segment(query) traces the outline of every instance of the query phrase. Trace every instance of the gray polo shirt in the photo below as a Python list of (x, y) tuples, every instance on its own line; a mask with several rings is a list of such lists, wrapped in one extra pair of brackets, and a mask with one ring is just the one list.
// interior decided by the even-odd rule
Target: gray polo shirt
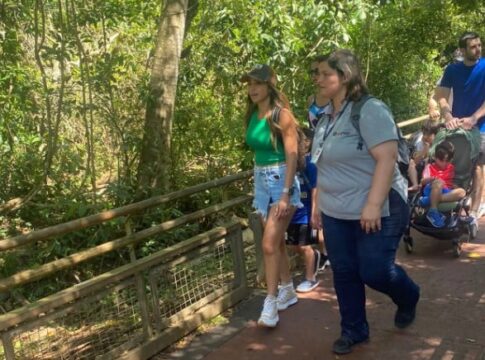
[[(341, 114), (336, 114), (336, 121), (330, 123), (330, 115), (332, 111), (332, 105), (328, 106), (323, 117), (317, 126), (313, 140), (312, 161), (317, 164), (318, 171), (319, 209), (329, 216), (340, 219), (351, 220), (360, 220), (362, 210), (367, 200), (376, 164), (368, 149), (390, 140), (399, 140), (392, 115), (387, 107), (379, 100), (372, 98), (363, 105), (359, 121), (361, 134), (364, 141), (363, 149), (358, 149), (359, 136), (350, 119), (352, 101), (344, 103)], [(392, 186), (402, 197), (406, 202), (407, 196), (407, 182), (402, 176), (396, 163), (392, 181)], [(387, 198), (382, 207), (382, 216), (390, 216)]]

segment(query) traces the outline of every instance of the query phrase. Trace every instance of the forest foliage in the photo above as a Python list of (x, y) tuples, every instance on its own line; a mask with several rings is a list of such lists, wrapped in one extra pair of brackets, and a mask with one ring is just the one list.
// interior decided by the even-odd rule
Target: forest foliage
[[(5, 236), (62, 222), (131, 202), (135, 198), (136, 176), (142, 138), (153, 48), (163, 1), (113, 0), (2, 0), (0, 6), (0, 235)], [(484, 34), (485, 5), (480, 1), (420, 0), (313, 0), (309, 1), (283, 0), (199, 0), (196, 15), (186, 33), (180, 68), (172, 137), (170, 180), (172, 190), (251, 168), (252, 157), (243, 144), (242, 115), (245, 109), (245, 89), (239, 81), (241, 74), (256, 63), (268, 63), (276, 69), (280, 86), (288, 96), (299, 119), (304, 123), (306, 99), (313, 90), (307, 71), (311, 57), (339, 47), (352, 48), (360, 56), (371, 91), (389, 104), (399, 121), (425, 113), (427, 99), (457, 43), (460, 32), (471, 30)]]

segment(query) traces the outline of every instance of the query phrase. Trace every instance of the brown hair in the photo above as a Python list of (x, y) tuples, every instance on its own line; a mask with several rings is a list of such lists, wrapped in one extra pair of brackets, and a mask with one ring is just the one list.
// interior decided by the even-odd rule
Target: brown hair
[(450, 142), (445, 140), (440, 143), (436, 146), (435, 153), (435, 158), (436, 158), (443, 161), (450, 161), (453, 159), (454, 155), (454, 145)]
[(445, 125), (444, 124), (434, 120), (430, 119), (427, 119), (423, 124), (421, 128), (422, 133), (425, 135), (435, 135), (439, 132), (438, 131), (445, 127)]
[(327, 60), (329, 56), (328, 54), (320, 54), (313, 57), (311, 62), (321, 63), (327, 61)]
[(466, 49), (468, 40), (473, 40), (479, 38), (480, 38), (479, 34), (475, 32), (470, 31), (466, 31), (460, 36), (458, 44), (460, 49), (461, 48)]
[(353, 101), (357, 101), (364, 95), (368, 94), (368, 89), (362, 74), (360, 64), (358, 59), (350, 50), (344, 49), (338, 49), (329, 56), (327, 62), (330, 68), (334, 69), (346, 82), (346, 94), (347, 98)]
[[(285, 94), (278, 90), (273, 83), (266, 81), (265, 84), (269, 87), (270, 104), (272, 111), (276, 107), (289, 110), (294, 121), (297, 126), (298, 124), (294, 118), (291, 110), (289, 102)], [(281, 137), (281, 127), (270, 118), (266, 119), (266, 120), (270, 128), (271, 136), (271, 142), (276, 150), (277, 148), (277, 139)], [(245, 126), (247, 130), (252, 114), (257, 110), (257, 105), (253, 103), (249, 95), (247, 97), (247, 106), (245, 116)]]

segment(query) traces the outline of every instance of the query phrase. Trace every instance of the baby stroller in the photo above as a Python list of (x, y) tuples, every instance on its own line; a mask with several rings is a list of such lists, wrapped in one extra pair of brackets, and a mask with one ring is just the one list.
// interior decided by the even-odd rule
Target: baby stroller
[(414, 241), (410, 233), (411, 227), (423, 234), (442, 240), (451, 240), (453, 248), (453, 254), (455, 258), (461, 256), (462, 243), (466, 241), (470, 241), (477, 236), (477, 225), (469, 215), (469, 205), (471, 200), (470, 196), (474, 171), (478, 156), (477, 147), (473, 148), (472, 142), (464, 135), (464, 131), (442, 130), (442, 133), (438, 141), (438, 134), (435, 143), (440, 142), (446, 139), (454, 145), (455, 149), (454, 157), (451, 162), (455, 167), (455, 174), (454, 183), (458, 186), (466, 190), (466, 195), (460, 201), (440, 203), (438, 207), (439, 211), (446, 216), (444, 227), (440, 228), (433, 227), (426, 217), (427, 208), (423, 208), (418, 205), (418, 200), (421, 195), (420, 192), (414, 194), (410, 194), (409, 202), (410, 210), (410, 219), (409, 224), (404, 234), (403, 239), (407, 253), (413, 253)]

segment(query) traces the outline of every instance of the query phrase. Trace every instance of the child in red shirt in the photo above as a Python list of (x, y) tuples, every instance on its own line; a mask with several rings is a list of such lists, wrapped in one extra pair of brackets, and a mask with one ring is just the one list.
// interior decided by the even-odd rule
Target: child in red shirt
[(454, 153), (454, 145), (446, 140), (436, 146), (434, 159), (433, 163), (427, 164), (423, 172), (423, 177), (421, 184), (423, 187), (423, 196), (419, 199), (418, 204), (424, 207), (430, 206), (426, 216), (427, 218), (434, 227), (440, 228), (445, 226), (445, 216), (437, 210), (438, 204), (442, 202), (450, 202), (457, 201), (463, 198), (466, 194), (464, 189), (456, 187), (453, 182), (455, 172), (454, 165), (449, 162), (453, 159)]

